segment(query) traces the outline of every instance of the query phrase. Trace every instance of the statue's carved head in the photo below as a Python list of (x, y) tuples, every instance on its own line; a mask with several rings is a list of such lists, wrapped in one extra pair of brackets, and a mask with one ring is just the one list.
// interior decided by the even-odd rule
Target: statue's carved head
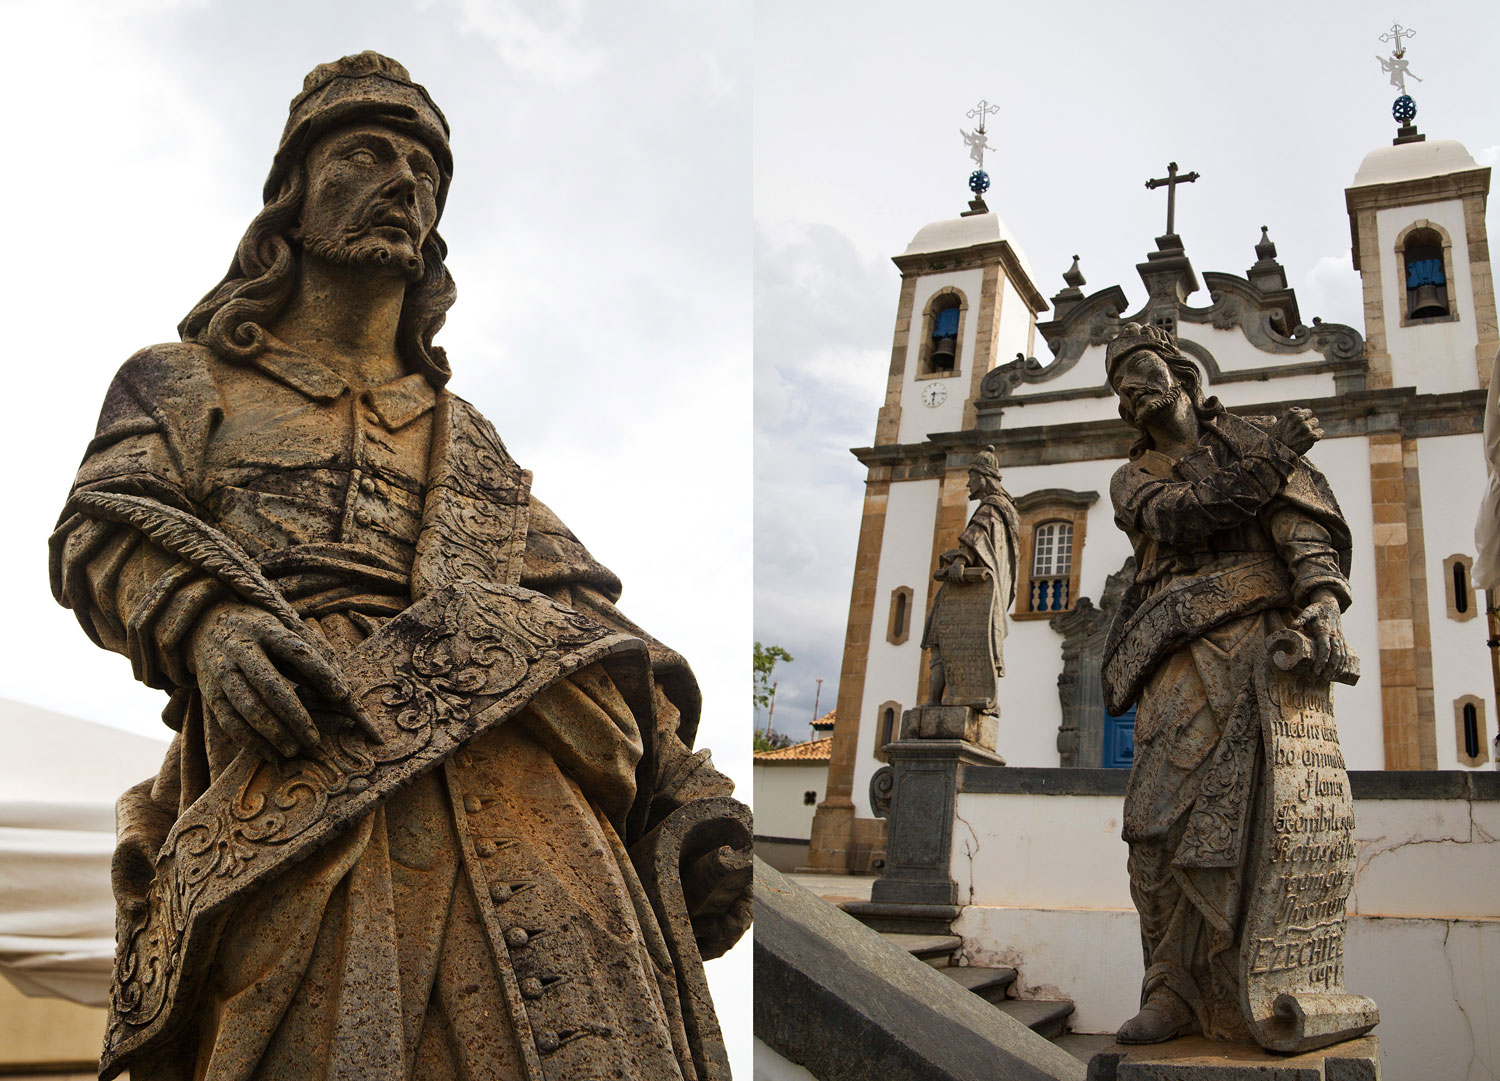
[(993, 445), (987, 445), (971, 462), (969, 473), (969, 491), (972, 498), (982, 498), (986, 495), (999, 494), (1003, 492), (999, 462)]
[[(440, 387), (451, 373), (443, 350), (431, 344), (457, 294), (453, 280), (445, 265), (446, 246), (435, 227), (445, 201), (453, 169), (447, 122), (423, 87), (413, 82), (402, 64), (369, 51), (318, 66), (305, 79), (303, 89), (291, 102), (288, 120), (263, 190), (264, 206), (244, 233), (227, 276), (197, 304), (177, 329), (183, 340), (205, 345), (229, 360), (248, 360), (265, 349), (265, 327), (274, 322), (295, 290), (304, 244), (302, 230), (309, 189), (308, 160), (331, 139), (351, 130), (369, 131), (400, 147), (421, 146), (437, 175), (431, 177), (433, 210), (423, 236), (414, 228), (420, 248), (406, 255), (404, 269), (409, 279), (397, 333), (399, 349), (409, 368)], [(314, 248), (321, 253), (344, 257), (350, 253)]]
[(1224, 411), (1217, 397), (1205, 397), (1202, 388), (1202, 377), (1198, 367), (1180, 348), (1175, 337), (1162, 328), (1133, 322), (1124, 325), (1106, 347), (1105, 362), (1109, 384), (1119, 398), (1119, 412), (1122, 419), (1144, 433), (1129, 452), (1132, 458), (1152, 445), (1149, 435), (1145, 435), (1138, 405), (1129, 392), (1123, 394), (1119, 378), (1124, 361), (1137, 354), (1149, 351), (1164, 365), (1166, 389), (1169, 393), (1186, 393), (1199, 419), (1207, 419)]

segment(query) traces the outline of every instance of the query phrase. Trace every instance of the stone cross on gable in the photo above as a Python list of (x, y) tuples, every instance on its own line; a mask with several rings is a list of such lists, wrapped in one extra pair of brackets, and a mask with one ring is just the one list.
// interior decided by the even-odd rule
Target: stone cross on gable
[(1176, 162), (1169, 162), (1167, 177), (1148, 180), (1145, 185), (1150, 191), (1165, 185), (1168, 189), (1167, 217), (1166, 235), (1175, 235), (1175, 189), (1178, 184), (1195, 182), (1201, 175), (1195, 171), (1178, 176), (1178, 166)]

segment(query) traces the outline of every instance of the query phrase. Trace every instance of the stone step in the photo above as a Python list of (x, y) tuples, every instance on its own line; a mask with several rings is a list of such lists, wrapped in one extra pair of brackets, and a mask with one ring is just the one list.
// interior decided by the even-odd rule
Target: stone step
[(927, 934), (946, 934), (962, 910), (956, 905), (897, 904), (865, 901), (845, 902), (840, 907), (867, 926), (882, 933), (891, 932)]
[(1052, 1039), (1055, 1044), (1084, 1063), (1088, 1063), (1097, 1052), (1113, 1045), (1115, 1041), (1112, 1033), (1101, 1034), (1087, 1033), (1066, 1033)]
[(962, 945), (962, 937), (955, 935), (922, 934), (891, 932), (884, 932), (882, 937), (933, 967), (943, 969), (950, 965), (953, 953)]
[(1038, 1034), (1052, 1040), (1065, 1034), (1068, 1017), (1072, 1014), (1074, 1008), (1071, 1000), (1031, 1000), (1006, 999), (994, 1003), (995, 1007), (1025, 1025)]
[(955, 967), (951, 966), (941, 970), (944, 974), (968, 990), (992, 1003), (997, 1003), (1004, 1000), (1017, 975), (1016, 969), (1009, 967), (999, 967), (991, 968), (975, 966)]

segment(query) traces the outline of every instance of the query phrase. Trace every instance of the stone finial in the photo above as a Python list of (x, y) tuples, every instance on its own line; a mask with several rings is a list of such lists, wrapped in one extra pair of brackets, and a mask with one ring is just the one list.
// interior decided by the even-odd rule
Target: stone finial
[(1269, 239), (1268, 227), (1263, 225), (1261, 236), (1254, 249), (1258, 259), (1246, 273), (1247, 279), (1266, 292), (1285, 290), (1288, 286), (1284, 268), (1276, 261), (1277, 251), (1275, 243)]
[(1072, 257), (1073, 262), (1069, 270), (1063, 273), (1063, 277), (1068, 286), (1072, 289), (1077, 289), (1087, 282), (1080, 269), (1079, 256), (1075, 253)]

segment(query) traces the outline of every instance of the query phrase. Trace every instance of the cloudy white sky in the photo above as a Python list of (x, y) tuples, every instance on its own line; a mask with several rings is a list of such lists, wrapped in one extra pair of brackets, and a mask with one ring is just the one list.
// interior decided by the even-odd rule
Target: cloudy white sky
[[(750, 644), (750, 5), (743, 3), (468, 0), (214, 3), (183, 0), (0, 0), (0, 92), (9, 104), (1, 198), (12, 254), (0, 270), (6, 312), (8, 515), (0, 540), (9, 611), (0, 625), (0, 695), (143, 733), (161, 733), (159, 695), (132, 684), (127, 661), (94, 649), (46, 589), (46, 541), (114, 370), (138, 347), (174, 338), (177, 321), (219, 279), (252, 215), (292, 97), (313, 65), (371, 47), (401, 60), (449, 118), (457, 169), (442, 225), (460, 295), (441, 336), (456, 372), (451, 386), (491, 418), (517, 460), (536, 473), (535, 490), (625, 582), (624, 611), (692, 660), (707, 702), (700, 739), (749, 794), (746, 654)], [(749, 941), (709, 969), (738, 1073), (749, 1077)]]
[(1493, 61), (1500, 5), (1469, 1), (1398, 10), (1351, 0), (1243, 5), (1073, 0), (1067, 4), (874, 2), (758, 0), (755, 5), (755, 638), (787, 648), (797, 660), (778, 669), (777, 727), (805, 736), (820, 676), (824, 711), (835, 702), (865, 473), (847, 448), (870, 445), (887, 372), (900, 275), (890, 262), (922, 225), (965, 210), (970, 163), (959, 130), (980, 98), (1003, 107), (990, 121), (989, 204), (1018, 239), (1049, 298), (1077, 253), (1091, 292), (1119, 283), (1135, 306), (1146, 296), (1135, 269), (1165, 226), (1165, 194), (1144, 189), (1173, 160), (1203, 178), (1178, 190), (1177, 229), (1197, 270), (1246, 272), (1262, 225), (1268, 225), (1304, 315), (1364, 328), (1343, 193), (1366, 153), (1393, 138), (1392, 89), (1375, 58), (1391, 49), (1378, 40), (1398, 14), (1417, 32), (1407, 46), (1419, 128), (1433, 138), (1458, 139), (1485, 165), (1500, 155), (1500, 68)]

